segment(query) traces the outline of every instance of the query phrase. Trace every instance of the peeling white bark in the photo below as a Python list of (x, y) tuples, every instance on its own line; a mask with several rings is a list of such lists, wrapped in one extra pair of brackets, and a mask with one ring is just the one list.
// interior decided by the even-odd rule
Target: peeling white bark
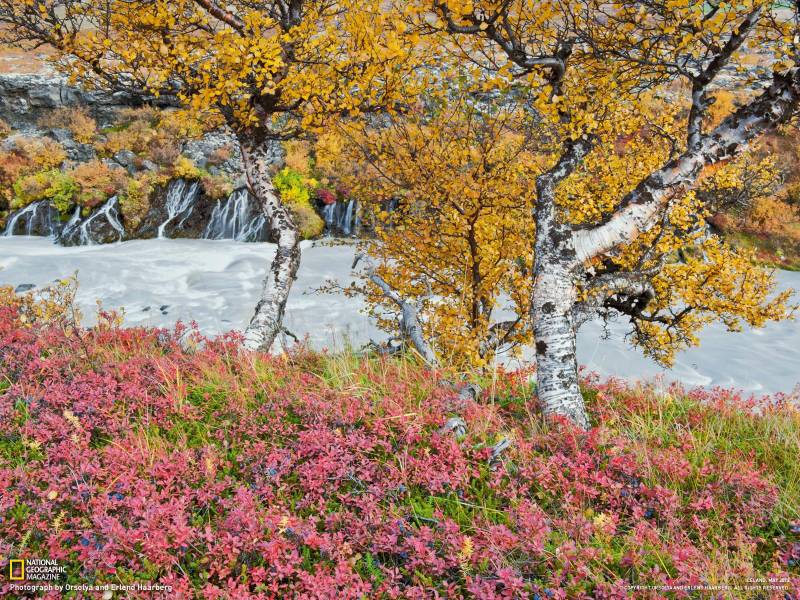
[(536, 276), (531, 314), (536, 348), (537, 370), (537, 395), (545, 415), (558, 415), (566, 417), (583, 429), (590, 427), (578, 381), (576, 349), (576, 328), (573, 318), (573, 310), (576, 300), (576, 288), (569, 273), (559, 269), (549, 269)]
[(277, 243), (276, 253), (264, 280), (261, 295), (250, 323), (245, 332), (245, 348), (252, 350), (268, 351), (281, 330), (284, 313), (290, 290), (296, 278), (300, 262), (299, 233), (288, 209), (281, 201), (272, 184), (270, 168), (271, 163), (268, 140), (259, 140), (240, 135), (240, 142), (244, 166), (250, 190), (259, 203), (269, 225), (271, 236)]
[(577, 328), (573, 320), (573, 309), (577, 299), (577, 290), (571, 270), (574, 258), (569, 225), (558, 219), (555, 207), (555, 185), (572, 171), (588, 150), (588, 145), (575, 154), (575, 146), (568, 148), (563, 157), (552, 170), (537, 180), (537, 198), (535, 211), (536, 227), (533, 295), (530, 311), (531, 324), (535, 342), (537, 369), (537, 396), (545, 416), (557, 415), (565, 417), (581, 428), (589, 428), (589, 422), (579, 385), (576, 346)]

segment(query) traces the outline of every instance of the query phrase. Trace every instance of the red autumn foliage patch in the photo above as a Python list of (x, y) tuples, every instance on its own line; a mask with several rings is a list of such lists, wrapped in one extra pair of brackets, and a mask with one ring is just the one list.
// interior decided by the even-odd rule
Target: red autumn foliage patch
[[(90, 330), (21, 320), (18, 307), (0, 305), (0, 556), (56, 559), (68, 566), (68, 583), (156, 582), (171, 586), (173, 598), (543, 598), (694, 597), (677, 587), (745, 583), (747, 578), (771, 577), (783, 582), (777, 598), (799, 593), (800, 527), (790, 516), (798, 504), (787, 505), (788, 476), (775, 423), (798, 423), (796, 410), (780, 399), (755, 413), (756, 404), (724, 391), (662, 394), (613, 382), (586, 381), (586, 396), (599, 424), (588, 433), (541, 423), (526, 373), (502, 373), (478, 401), (459, 399), (441, 375), (403, 360), (354, 359), (302, 351), (281, 358), (240, 353), (236, 338), (207, 340), (179, 325), (175, 331), (119, 328), (108, 323)], [(457, 414), (468, 424), (465, 437), (439, 431), (446, 419)], [(722, 448), (728, 437), (711, 438), (715, 427), (742, 433), (741, 445)], [(497, 456), (491, 448), (504, 437), (511, 446)], [(631, 586), (670, 586), (673, 591), (638, 589)], [(765, 434), (760, 444), (746, 442), (753, 432)]]
[(335, 203), (337, 199), (336, 194), (332, 191), (326, 188), (321, 188), (316, 191), (317, 198), (321, 201), (326, 205), (330, 205)]

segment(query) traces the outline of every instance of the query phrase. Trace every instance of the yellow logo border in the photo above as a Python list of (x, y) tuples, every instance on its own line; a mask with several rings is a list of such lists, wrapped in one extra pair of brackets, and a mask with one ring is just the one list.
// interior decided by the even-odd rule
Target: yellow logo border
[[(13, 581), (21, 581), (25, 580), (25, 559), (11, 559), (9, 562), (9, 579)], [(17, 564), (21, 565), (21, 576), (17, 577), (14, 576), (14, 568)]]

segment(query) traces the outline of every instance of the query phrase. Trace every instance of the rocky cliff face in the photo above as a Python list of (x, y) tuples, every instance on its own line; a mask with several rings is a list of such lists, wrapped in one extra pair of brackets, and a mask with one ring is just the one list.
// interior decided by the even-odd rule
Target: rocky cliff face
[[(124, 93), (108, 93), (100, 91), (87, 91), (68, 84), (66, 77), (60, 75), (43, 73), (38, 74), (0, 73), (0, 117), (8, 123), (12, 128), (24, 131), (35, 129), (38, 121), (49, 112), (60, 107), (85, 106), (96, 120), (102, 124), (111, 122), (115, 112), (120, 108), (140, 105), (143, 99)], [(157, 105), (166, 106), (170, 104), (169, 100), (153, 100)]]
[[(233, 184), (234, 192), (227, 198), (212, 200), (205, 195), (198, 181), (174, 180), (156, 189), (145, 216), (136, 224), (126, 223), (116, 195), (87, 215), (77, 206), (70, 217), (62, 216), (48, 200), (37, 201), (8, 215), (2, 235), (31, 235), (52, 236), (62, 245), (86, 245), (155, 237), (182, 238), (232, 239), (240, 241), (264, 241), (268, 239), (269, 224), (246, 189), (247, 185), (236, 138), (229, 130), (215, 130), (198, 139), (187, 140), (181, 145), (180, 153), (191, 160), (195, 166), (213, 176), (222, 176)], [(66, 107), (80, 107), (86, 110), (101, 128), (112, 127), (119, 109), (140, 105), (142, 100), (126, 94), (84, 90), (70, 85), (63, 76), (45, 73), (32, 74), (0, 73), (0, 118), (17, 132), (2, 141), (3, 150), (12, 151), (22, 138), (47, 136), (59, 142), (68, 157), (63, 166), (99, 159), (94, 145), (77, 142), (68, 128), (42, 129), (39, 123), (52, 111)], [(320, 213), (325, 219), (328, 233), (348, 235), (357, 230), (355, 204), (345, 203), (340, 206), (318, 206)], [(122, 150), (101, 161), (113, 169), (124, 169), (131, 176), (144, 171), (156, 171), (159, 167), (128, 150)], [(280, 143), (274, 143), (272, 160), (276, 164), (283, 163), (284, 151)], [(224, 161), (210, 160), (224, 148), (228, 157)]]

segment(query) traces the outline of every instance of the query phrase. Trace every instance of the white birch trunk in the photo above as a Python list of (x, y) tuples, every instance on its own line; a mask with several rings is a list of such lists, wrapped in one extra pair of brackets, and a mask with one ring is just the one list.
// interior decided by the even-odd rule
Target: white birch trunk
[(245, 348), (252, 350), (268, 351), (281, 330), (286, 305), (291, 287), (296, 278), (300, 262), (299, 233), (290, 213), (280, 200), (273, 186), (270, 172), (271, 160), (268, 141), (254, 139), (242, 136), (240, 142), (244, 166), (250, 190), (258, 202), (268, 222), (272, 239), (277, 242), (276, 254), (264, 279), (261, 294), (250, 323), (245, 332)]
[(573, 308), (577, 299), (576, 288), (569, 273), (561, 271), (558, 267), (550, 269), (546, 267), (544, 271), (535, 277), (531, 315), (536, 348), (537, 370), (537, 395), (545, 415), (562, 415), (583, 429), (588, 429), (589, 423), (578, 381), (578, 369), (576, 351), (576, 328), (573, 318)]
[(581, 428), (588, 429), (589, 423), (578, 381), (578, 368), (576, 352), (576, 340), (577, 328), (574, 322), (574, 308), (577, 301), (577, 289), (573, 279), (572, 266), (575, 260), (570, 227), (559, 219), (555, 206), (555, 185), (569, 173), (569, 163), (579, 160), (585, 150), (579, 149), (579, 153), (569, 152), (568, 160), (537, 180), (535, 256), (533, 291), (530, 315), (536, 350), (537, 370), (537, 395), (545, 416), (557, 415), (565, 417)]
[(619, 209), (607, 222), (594, 228), (577, 231), (573, 234), (576, 264), (580, 264), (634, 239), (653, 225), (661, 210), (673, 199), (681, 196), (694, 185), (703, 168), (721, 161), (733, 158), (746, 149), (751, 141), (764, 132), (790, 119), (800, 101), (800, 68), (794, 68), (783, 74), (776, 74), (772, 85), (755, 100), (741, 108), (727, 118), (711, 132), (705, 135), (692, 134), (687, 151), (647, 177), (629, 194), (624, 198)]

